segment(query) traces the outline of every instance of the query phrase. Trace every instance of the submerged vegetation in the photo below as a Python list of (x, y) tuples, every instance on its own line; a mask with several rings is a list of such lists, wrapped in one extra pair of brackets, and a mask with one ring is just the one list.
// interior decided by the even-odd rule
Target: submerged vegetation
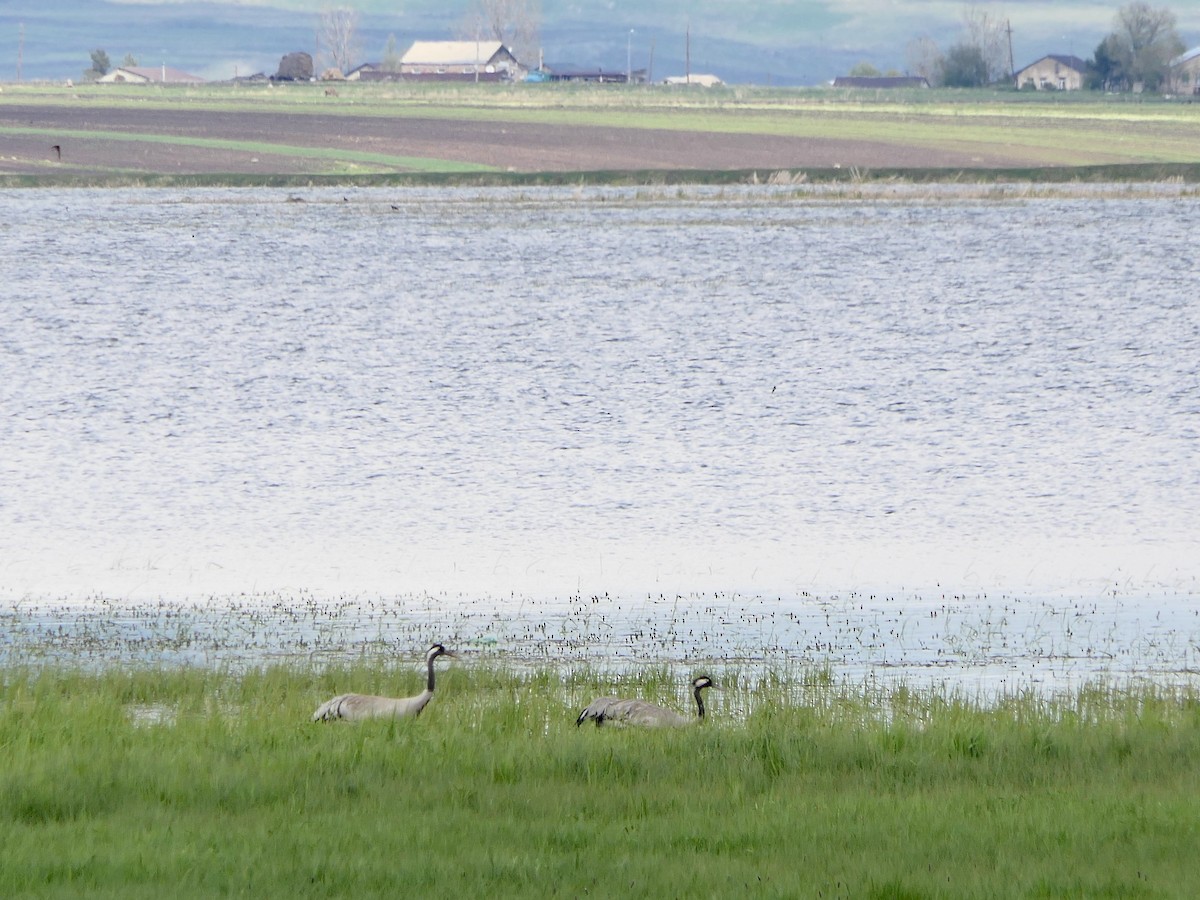
[(872, 688), (839, 682), (820, 670), (725, 673), (706, 724), (670, 733), (574, 727), (577, 711), (594, 693), (615, 690), (678, 707), (685, 691), (675, 673), (654, 667), (617, 678), (593, 670), (459, 663), (447, 670), (435, 700), (419, 719), (316, 725), (308, 720), (317, 701), (340, 689), (406, 693), (421, 677), (409, 664), (365, 659), (331, 666), (273, 665), (237, 673), (204, 668), (113, 668), (93, 673), (58, 665), (0, 670), (0, 840), (6, 848), (0, 890), (4, 896), (377, 896), (431, 892), (477, 896), (783, 896), (866, 897), (1191, 896), (1200, 873), (1194, 800), (1200, 787), (1200, 699), (1192, 688), (1094, 684), (1051, 699), (1024, 691), (985, 704), (951, 689)]
[[(1162, 633), (1125, 626), (1119, 601), (1059, 606), (1005, 599), (849, 597), (812, 598), (794, 608), (751, 597), (570, 599), (563, 605), (524, 600), (517, 609), (475, 604), (451, 614), (444, 598), (325, 598), (140, 606), (92, 599), (86, 606), (13, 604), (1, 611), (0, 689), (0, 837), (5, 847), (0, 896), (396, 895), (421, 891), (474, 896), (708, 896), (867, 897), (1190, 896), (1200, 865), (1191, 850), (1200, 827), (1192, 802), (1200, 783), (1200, 690), (1188, 676), (1192, 635), (1185, 597), (1171, 600)], [(312, 723), (313, 710), (329, 697), (349, 690), (394, 697), (415, 694), (425, 679), (414, 650), (436, 634), (460, 657), (439, 671), (437, 694), (418, 719)], [(635, 696), (677, 711), (691, 708), (690, 678), (715, 675), (705, 721), (680, 730), (575, 727), (579, 711), (599, 695)], [(1035, 679), (972, 682), (962, 673), (986, 671), (1007, 652), (1034, 660)], [(1129, 657), (1128, 667), (1071, 679), (1086, 655)], [(1057, 688), (1046, 686), (1056, 665), (1069, 675)], [(1160, 619), (1142, 599), (1135, 620)], [(911, 664), (954, 659), (953, 671)]]

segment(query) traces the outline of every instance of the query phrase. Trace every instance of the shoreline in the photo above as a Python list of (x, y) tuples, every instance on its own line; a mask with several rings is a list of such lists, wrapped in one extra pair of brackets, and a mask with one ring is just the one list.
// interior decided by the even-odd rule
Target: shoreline
[(704, 187), (763, 186), (788, 187), (801, 191), (810, 188), (838, 188), (864, 190), (873, 187), (915, 186), (995, 189), (1010, 186), (1095, 188), (1178, 185), (1180, 193), (1193, 193), (1200, 180), (1200, 164), (1178, 163), (1032, 168), (787, 168), (773, 169), (596, 171), (455, 173), (417, 172), (353, 175), (290, 174), (117, 174), (91, 175), (47, 173), (0, 173), (0, 189), (76, 188), (111, 189), (218, 188), (241, 189), (298, 188), (448, 188), (659, 187)]
[(322, 596), (301, 591), (137, 602), (99, 595), (83, 601), (0, 599), (0, 618), (9, 637), (0, 648), (0, 668), (33, 664), (104, 671), (113, 668), (189, 668), (242, 671), (269, 665), (336, 665), (357, 660), (403, 658), (435, 639), (455, 644), (460, 653), (481, 663), (627, 674), (655, 667), (684, 670), (700, 665), (754, 679), (781, 672), (817, 671), (840, 683), (955, 689), (994, 699), (1025, 690), (1055, 696), (1093, 682), (1195, 687), (1200, 681), (1200, 598), (1181, 592), (1054, 598), (993, 593), (804, 594), (790, 598), (730, 593), (585, 595), (554, 597), (452, 595), (444, 593)]

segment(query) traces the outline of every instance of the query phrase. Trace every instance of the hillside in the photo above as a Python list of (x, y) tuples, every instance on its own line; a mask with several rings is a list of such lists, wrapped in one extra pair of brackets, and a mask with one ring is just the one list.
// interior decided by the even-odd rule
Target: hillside
[[(914, 37), (930, 36), (945, 48), (958, 38), (966, 5), (925, 3), (914, 0), (745, 0), (693, 0), (683, 8), (673, 0), (586, 2), (582, 0), (543, 0), (542, 53), (546, 61), (622, 69), (628, 64), (649, 69), (655, 79), (684, 72), (689, 48), (691, 72), (713, 72), (728, 82), (785, 85), (819, 85), (864, 60), (882, 69), (905, 69), (905, 47)], [(314, 50), (317, 15), (328, 0), (267, 0), (273, 5), (247, 5), (244, 1), (135, 3), (131, 0), (8, 0), (0, 9), (0, 81), (27, 80), (80, 78), (94, 48), (104, 48), (115, 65), (130, 53), (143, 65), (167, 64), (214, 80), (274, 69), (283, 53), (299, 49)], [(1012, 23), (1014, 59), (1018, 66), (1053, 51), (1088, 57), (1110, 27), (1119, 2), (1109, 7), (1082, 0), (1006, 8), (998, 4), (979, 4)], [(450, 5), (434, 0), (358, 0), (354, 5), (362, 12), (359, 39), (362, 61), (379, 60), (391, 34), (402, 47), (412, 40), (456, 37), (469, 5), (466, 0)], [(1200, 43), (1200, 5), (1176, 9), (1181, 34), (1189, 47)]]

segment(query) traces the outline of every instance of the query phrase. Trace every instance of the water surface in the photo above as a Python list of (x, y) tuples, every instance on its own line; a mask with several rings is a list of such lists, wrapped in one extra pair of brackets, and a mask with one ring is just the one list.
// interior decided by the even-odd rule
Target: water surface
[(0, 192), (0, 590), (19, 602), (192, 601), (243, 596), (441, 597), (449, 608), (550, 603), (576, 597), (765, 597), (808, 615), (811, 597), (1009, 597), (1031, 602), (1194, 602), (1200, 558), (1200, 312), (1197, 263), (1187, 244), (1200, 203), (1183, 188), (971, 189), (883, 186), (847, 199), (814, 188), (457, 190), (46, 190)]

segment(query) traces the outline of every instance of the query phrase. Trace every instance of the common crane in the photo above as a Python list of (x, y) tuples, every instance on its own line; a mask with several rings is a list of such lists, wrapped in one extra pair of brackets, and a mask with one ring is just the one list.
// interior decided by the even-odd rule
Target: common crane
[(433, 698), (435, 683), (434, 661), (440, 656), (455, 657), (442, 644), (434, 643), (425, 654), (427, 669), (427, 684), (425, 690), (412, 697), (398, 698), (350, 693), (336, 696), (320, 706), (311, 717), (313, 721), (328, 721), (343, 719), (351, 721), (377, 717), (416, 717)]
[(697, 717), (691, 717), (640, 699), (624, 699), (616, 697), (602, 697), (592, 701), (580, 714), (576, 721), (577, 726), (590, 719), (594, 720), (597, 726), (610, 722), (616, 724), (649, 727), (675, 727), (684, 726), (703, 720), (705, 713), (702, 690), (716, 686), (709, 676), (698, 676), (691, 683), (697, 708)]

